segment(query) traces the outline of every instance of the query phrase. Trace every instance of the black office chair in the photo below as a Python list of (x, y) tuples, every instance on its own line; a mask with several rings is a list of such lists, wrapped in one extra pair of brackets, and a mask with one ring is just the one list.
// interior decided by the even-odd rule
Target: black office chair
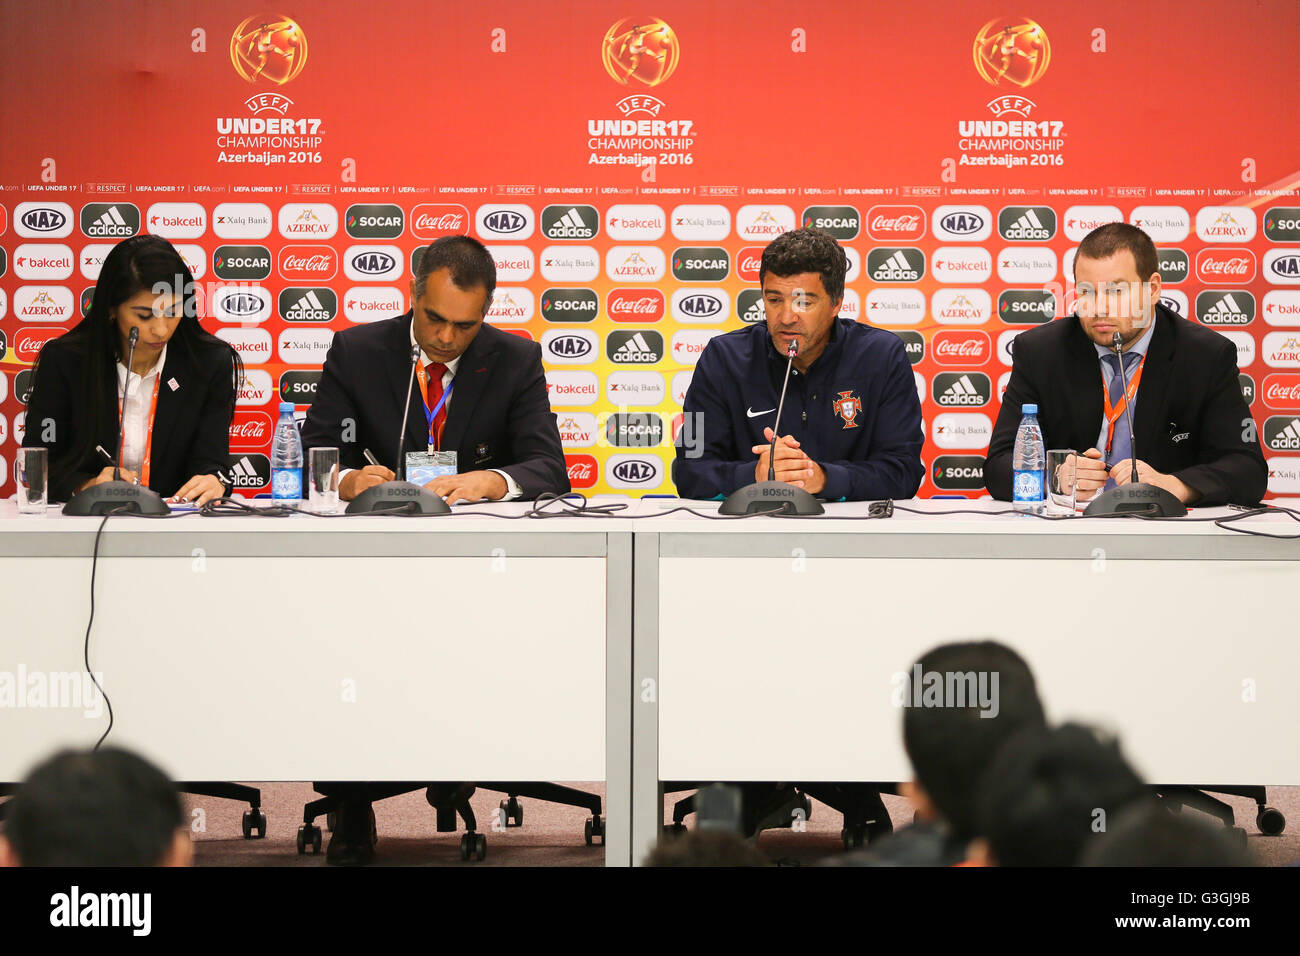
[[(179, 782), (174, 784), (179, 792), (224, 799), (231, 799), (249, 803), (251, 809), (244, 811), (242, 822), (242, 832), (245, 839), (259, 839), (266, 836), (267, 820), (265, 813), (260, 809), (260, 790), (240, 784), (219, 782)], [(18, 784), (0, 784), (0, 796), (11, 796), (17, 790)], [(8, 802), (0, 803), (0, 823), (5, 819)]]
[(1266, 787), (1260, 786), (1205, 785), (1194, 786), (1182, 785), (1161, 786), (1157, 785), (1152, 788), (1158, 799), (1173, 812), (1180, 812), (1184, 805), (1215, 817), (1244, 842), (1246, 835), (1244, 828), (1236, 827), (1233, 808), (1229, 804), (1210, 795), (1207, 791), (1255, 799), (1257, 805), (1256, 826), (1263, 835), (1280, 835), (1284, 831), (1286, 823), (1284, 813), (1267, 805)]

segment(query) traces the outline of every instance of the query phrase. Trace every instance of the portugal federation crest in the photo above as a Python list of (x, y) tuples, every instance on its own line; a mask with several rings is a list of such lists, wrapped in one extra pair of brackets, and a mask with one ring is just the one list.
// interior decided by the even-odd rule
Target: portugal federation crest
[(862, 410), (861, 401), (851, 391), (838, 391), (838, 395), (833, 403), (833, 407), (836, 413), (844, 422), (843, 428), (846, 429), (858, 427), (856, 419)]

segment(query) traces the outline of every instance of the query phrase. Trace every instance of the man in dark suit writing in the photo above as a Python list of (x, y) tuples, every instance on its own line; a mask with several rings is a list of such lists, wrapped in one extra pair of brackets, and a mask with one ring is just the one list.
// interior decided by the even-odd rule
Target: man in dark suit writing
[[(424, 252), (412, 284), (412, 310), (404, 315), (339, 332), (326, 357), (319, 386), (302, 431), (304, 448), (336, 445), (340, 450), (340, 496), (348, 501), (371, 486), (393, 479), (414, 347), (421, 349), (407, 422), (405, 449), (409, 452), (448, 451), (456, 453), (456, 474), (439, 476), (425, 486), (451, 503), (460, 500), (534, 498), (545, 492), (565, 493), (570, 490), (560, 439), (549, 401), (538, 345), (485, 324), (496, 282), (496, 267), (486, 247), (466, 235), (438, 238)], [(380, 462), (367, 465), (363, 454), (368, 448)]]
[[(1086, 502), (1102, 489), (1130, 482), (1135, 448), (1139, 481), (1165, 488), (1187, 505), (1256, 504), (1266, 491), (1267, 469), (1253, 420), (1240, 391), (1235, 348), (1227, 338), (1177, 315), (1161, 304), (1156, 248), (1144, 231), (1123, 223), (1111, 223), (1094, 230), (1081, 241), (1074, 263), (1076, 314), (1022, 333), (1014, 340), (1013, 369), (990, 443), (984, 470), (986, 485), (995, 498), (1010, 500), (1013, 446), (1023, 403), (1037, 403), (1046, 447), (1086, 449), (1077, 459), (1077, 499)], [(1112, 341), (1119, 332), (1127, 391), (1123, 388)], [(1126, 401), (1132, 414), (1132, 433), (1125, 412)]]

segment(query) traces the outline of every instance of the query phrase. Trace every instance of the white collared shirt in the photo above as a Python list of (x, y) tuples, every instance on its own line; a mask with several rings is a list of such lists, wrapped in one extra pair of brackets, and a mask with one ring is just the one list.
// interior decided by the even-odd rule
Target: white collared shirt
[(143, 482), (141, 470), (145, 454), (149, 445), (149, 416), (152, 405), (154, 389), (165, 363), (168, 345), (164, 345), (156, 363), (143, 377), (129, 371), (121, 361), (116, 364), (119, 402), (128, 384), (129, 388), (122, 410), (123, 430), (121, 468), (135, 472)]

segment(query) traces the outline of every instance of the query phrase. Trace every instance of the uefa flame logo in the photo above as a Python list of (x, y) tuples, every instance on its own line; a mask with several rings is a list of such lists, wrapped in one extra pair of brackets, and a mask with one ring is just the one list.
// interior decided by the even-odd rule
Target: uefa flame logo
[(306, 38), (300, 26), (292, 19), (280, 15), (268, 16), (254, 15), (241, 22), (232, 35), (230, 49), (232, 64), (241, 77), (251, 84), (262, 78), (278, 85), (287, 84), (300, 74), (306, 62), (308, 51)]
[(1048, 68), (1051, 52), (1047, 35), (1040, 25), (1029, 19), (1016, 20), (1001, 18), (989, 21), (979, 32), (974, 40), (973, 55), (975, 68), (984, 80), (994, 86), (1009, 84), (1022, 88), (1027, 88), (1042, 78)]
[(617, 21), (607, 32), (602, 42), (602, 61), (609, 75), (617, 82), (623, 85), (641, 84), (647, 87), (654, 87), (666, 81), (676, 69), (680, 58), (680, 48), (674, 32), (668, 24), (659, 18), (628, 17)]

